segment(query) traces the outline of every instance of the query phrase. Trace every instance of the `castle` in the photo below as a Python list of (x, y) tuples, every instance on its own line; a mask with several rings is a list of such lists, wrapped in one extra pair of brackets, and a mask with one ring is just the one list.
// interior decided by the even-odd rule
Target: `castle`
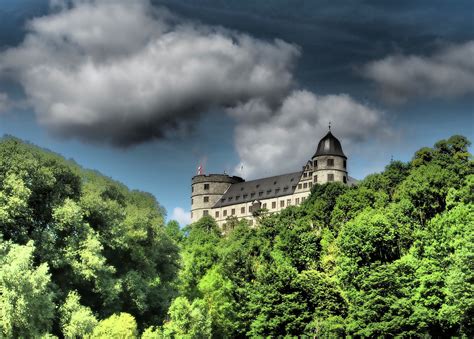
[(303, 166), (301, 171), (249, 181), (246, 181), (240, 177), (223, 174), (211, 174), (207, 175), (199, 174), (192, 178), (191, 197), (191, 221), (194, 222), (207, 215), (212, 216), (221, 227), (229, 217), (244, 218), (249, 220), (253, 224), (255, 217), (260, 210), (269, 213), (278, 212), (288, 206), (302, 204), (310, 194), (313, 185), (329, 182), (340, 182), (351, 185), (357, 181), (348, 176), (347, 163), (347, 158), (344, 153), (340, 142), (330, 131), (319, 141), (316, 152), (311, 159)]

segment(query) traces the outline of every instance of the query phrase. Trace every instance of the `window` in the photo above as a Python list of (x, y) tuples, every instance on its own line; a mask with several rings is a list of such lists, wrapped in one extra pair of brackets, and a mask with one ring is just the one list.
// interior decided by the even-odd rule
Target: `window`
[(296, 198), (295, 200), (295, 204), (298, 205), (300, 201), (300, 198)]
[(298, 184), (298, 189), (302, 189), (302, 184)]
[(244, 187), (241, 187), (241, 191), (245, 190), (244, 189)]
[(235, 215), (235, 209), (233, 209), (235, 208), (231, 209), (231, 215)]
[(245, 207), (241, 207), (241, 214), (245, 214)]
[(288, 190), (288, 187), (284, 187), (283, 190), (286, 191)]
[(204, 210), (203, 212), (203, 216), (208, 216), (209, 215), (208, 210)]
[(276, 185), (277, 183), (277, 181), (273, 181), (275, 182), (272, 184)]
[(314, 183), (317, 183), (317, 179), (318, 179), (317, 175), (315, 176), (314, 177)]
[(249, 194), (244, 194), (243, 197), (243, 199), (247, 199), (248, 195)]
[(301, 202), (304, 202), (306, 198), (304, 197), (302, 197), (301, 200)]
[(308, 188), (307, 187), (307, 183), (304, 183), (303, 186), (304, 189)]
[(308, 183), (310, 189), (311, 188), (312, 188), (313, 183), (311, 182)]
[(334, 165), (334, 159), (327, 159), (327, 166), (329, 167), (333, 167)]
[(297, 186), (295, 185), (293, 185), (292, 188), (292, 190), (295, 190)]
[(334, 181), (334, 174), (328, 174), (327, 180), (330, 182)]
[(236, 201), (240, 199), (240, 196), (236, 196), (235, 201), (236, 199)]
[(307, 173), (305, 173), (307, 172), (303, 173), (303, 177), (306, 178), (307, 177)]
[(218, 218), (219, 218), (219, 211), (216, 211), (215, 213), (215, 217)]
[(209, 190), (209, 184), (204, 184), (204, 190)]
[(291, 199), (287, 199), (287, 206), (290, 206), (291, 204)]
[(224, 197), (223, 199), (222, 197), (221, 202), (224, 203), (226, 199)]
[(192, 192), (194, 192), (194, 186), (192, 186)]
[(347, 183), (347, 180), (346, 176), (343, 176), (343, 183)]
[(343, 162), (344, 169), (345, 167), (346, 169), (347, 164), (345, 159)]
[(251, 193), (251, 197), (252, 199), (255, 195), (255, 193)]
[(271, 188), (270, 190), (266, 190), (268, 191), (266, 192), (268, 196), (271, 192)]
[(260, 191), (259, 193), (259, 197), (263, 196), (263, 191)]
[(223, 216), (226, 217), (227, 215), (227, 210), (224, 210), (223, 212)]
[(314, 160), (314, 168), (317, 168), (318, 165), (318, 161), (316, 160)]
[(273, 201), (272, 204), (272, 209), (275, 209), (276, 207), (276, 201)]
[(278, 187), (276, 190), (275, 188), (275, 194), (278, 194), (280, 190)]
[(193, 199), (191, 199), (191, 206), (193, 203)]
[(280, 203), (280, 207), (283, 208), (285, 204), (284, 200), (281, 200)]
[(309, 171), (309, 176), (312, 176), (313, 174), (312, 170), (310, 173)]
[(208, 196), (204, 196), (203, 199), (204, 203), (210, 202), (209, 201), (209, 197)]
[(267, 203), (263, 203), (262, 208), (265, 209), (267, 208)]

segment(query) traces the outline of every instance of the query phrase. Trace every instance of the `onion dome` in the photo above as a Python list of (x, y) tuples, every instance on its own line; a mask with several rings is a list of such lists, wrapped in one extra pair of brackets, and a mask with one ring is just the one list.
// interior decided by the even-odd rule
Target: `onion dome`
[(339, 156), (343, 157), (347, 159), (348, 158), (344, 155), (340, 141), (329, 131), (319, 142), (316, 153), (314, 154), (313, 158), (319, 156), (328, 155)]

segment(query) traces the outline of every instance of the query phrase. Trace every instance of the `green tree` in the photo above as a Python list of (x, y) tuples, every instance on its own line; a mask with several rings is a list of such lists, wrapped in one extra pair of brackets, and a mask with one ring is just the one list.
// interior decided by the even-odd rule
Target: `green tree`
[(63, 335), (67, 338), (78, 338), (85, 337), (93, 331), (98, 322), (91, 310), (91, 309), (80, 304), (80, 297), (77, 292), (74, 291), (69, 293), (64, 303), (60, 309), (60, 322)]
[(19, 245), (8, 242), (0, 242), (0, 327), (2, 336), (9, 338), (24, 337), (38, 337), (50, 331), (54, 315), (53, 293), (51, 289), (50, 275), (47, 264), (42, 264), (37, 267), (33, 266), (33, 253), (35, 249), (32, 242), (29, 242), (25, 245)]
[(165, 337), (186, 338), (210, 338), (212, 334), (212, 321), (205, 303), (202, 299), (197, 299), (191, 303), (189, 301), (186, 297), (177, 297), (172, 303), (168, 312), (169, 320), (164, 323), (163, 328), (163, 333)]
[(102, 339), (111, 338), (138, 338), (137, 324), (133, 316), (127, 313), (120, 313), (119, 315), (115, 314), (106, 319), (100, 321), (94, 329), (90, 337), (95, 339), (104, 338)]

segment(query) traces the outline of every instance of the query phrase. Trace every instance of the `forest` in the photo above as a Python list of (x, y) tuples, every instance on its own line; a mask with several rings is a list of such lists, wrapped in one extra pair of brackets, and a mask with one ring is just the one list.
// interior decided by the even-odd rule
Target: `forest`
[(286, 337), (474, 337), (474, 167), (467, 137), (455, 135), (417, 151), (409, 162), (392, 161), (379, 173), (369, 175), (353, 187), (333, 183), (315, 186), (309, 198), (300, 206), (290, 206), (277, 215), (258, 211), (256, 226), (230, 218), (222, 230), (210, 216), (183, 228), (175, 221), (166, 222), (166, 212), (151, 194), (134, 190), (95, 171), (84, 169), (74, 161), (10, 136), (0, 138), (0, 338), (206, 338)]

